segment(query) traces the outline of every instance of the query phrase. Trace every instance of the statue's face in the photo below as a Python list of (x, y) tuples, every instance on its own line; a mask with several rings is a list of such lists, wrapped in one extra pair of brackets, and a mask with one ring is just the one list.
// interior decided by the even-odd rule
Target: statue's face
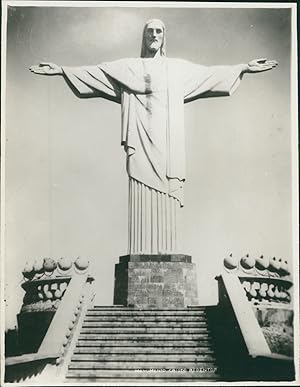
[(161, 48), (163, 41), (163, 36), (164, 32), (161, 23), (157, 22), (158, 21), (153, 21), (147, 25), (145, 32), (145, 41), (147, 49), (151, 52), (156, 52)]

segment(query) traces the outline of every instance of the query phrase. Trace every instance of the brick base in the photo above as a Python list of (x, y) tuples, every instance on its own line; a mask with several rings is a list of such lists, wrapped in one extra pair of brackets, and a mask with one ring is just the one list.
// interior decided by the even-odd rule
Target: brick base
[(120, 257), (119, 263), (115, 265), (115, 275), (114, 304), (118, 305), (133, 306), (143, 308), (179, 308), (191, 305), (198, 305), (197, 292), (197, 284), (195, 263), (193, 264), (190, 256), (179, 254), (173, 254), (171, 255), (129, 255)]

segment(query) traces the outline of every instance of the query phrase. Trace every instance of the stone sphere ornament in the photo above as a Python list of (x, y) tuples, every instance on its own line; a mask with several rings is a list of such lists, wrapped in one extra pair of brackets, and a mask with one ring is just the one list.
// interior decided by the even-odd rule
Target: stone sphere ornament
[(255, 264), (255, 259), (249, 256), (249, 254), (246, 254), (245, 256), (241, 258), (240, 263), (243, 269), (249, 270), (253, 269), (253, 268)]
[(56, 262), (51, 258), (45, 258), (44, 261), (43, 265), (44, 269), (44, 271), (48, 273), (52, 273), (56, 268), (57, 266)]
[(68, 258), (64, 257), (61, 257), (58, 261), (58, 268), (62, 271), (67, 271), (71, 269), (72, 265), (72, 260)]
[(89, 261), (85, 258), (79, 257), (75, 260), (74, 264), (76, 269), (80, 270), (78, 271), (83, 271), (87, 270), (87, 269), (89, 265)]
[(22, 272), (23, 276), (28, 279), (32, 279), (34, 276), (33, 265), (28, 262), (26, 262), (25, 266)]
[(269, 264), (270, 262), (268, 257), (264, 257), (262, 254), (260, 257), (256, 258), (255, 263), (255, 267), (259, 270), (266, 270), (269, 266)]
[(269, 271), (277, 273), (279, 272), (281, 265), (281, 264), (278, 259), (274, 256), (274, 257), (270, 259), (269, 270)]
[(224, 258), (224, 259), (223, 263), (225, 268), (231, 271), (237, 269), (238, 264), (238, 260), (234, 257), (233, 258), (232, 252), (228, 257)]
[(43, 259), (36, 259), (34, 262), (33, 266), (33, 270), (34, 270), (36, 274), (42, 274), (44, 271), (43, 263)]
[(281, 260), (281, 264), (279, 272), (281, 276), (285, 276), (291, 274), (289, 273), (288, 262), (285, 260)]
[(290, 273), (289, 266), (287, 260), (283, 261), (283, 262), (282, 266), (286, 273), (286, 275), (289, 275)]

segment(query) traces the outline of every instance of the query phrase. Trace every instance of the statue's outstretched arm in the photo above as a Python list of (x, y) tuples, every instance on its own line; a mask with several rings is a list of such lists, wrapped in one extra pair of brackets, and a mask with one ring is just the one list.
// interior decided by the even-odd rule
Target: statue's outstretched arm
[(31, 66), (30, 71), (36, 74), (52, 76), (55, 75), (62, 75), (73, 92), (77, 96), (80, 98), (84, 98), (101, 97), (115, 102), (120, 103), (120, 87), (116, 81), (115, 81), (102, 71), (99, 66), (68, 67), (64, 66), (59, 66), (53, 63), (47, 62), (43, 62), (38, 65)]
[(261, 59), (257, 59), (251, 60), (248, 64), (244, 64), (220, 66), (211, 66), (193, 65), (189, 67), (189, 71), (184, 72), (187, 74), (185, 81), (185, 90), (184, 99), (185, 103), (190, 102), (196, 99), (201, 98), (224, 96), (230, 96), (238, 87), (242, 78), (245, 73), (257, 73), (270, 70), (277, 66), (278, 63), (274, 60), (268, 60), (263, 58)]

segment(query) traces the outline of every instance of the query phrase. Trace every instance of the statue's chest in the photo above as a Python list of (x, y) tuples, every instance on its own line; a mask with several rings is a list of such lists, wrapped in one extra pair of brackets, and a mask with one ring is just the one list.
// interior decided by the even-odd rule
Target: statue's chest
[(157, 92), (162, 91), (160, 92), (166, 91), (167, 87), (167, 72), (165, 63), (160, 62), (155, 64), (155, 61), (150, 62), (143, 63), (141, 76), (145, 86), (145, 90), (149, 92)]

